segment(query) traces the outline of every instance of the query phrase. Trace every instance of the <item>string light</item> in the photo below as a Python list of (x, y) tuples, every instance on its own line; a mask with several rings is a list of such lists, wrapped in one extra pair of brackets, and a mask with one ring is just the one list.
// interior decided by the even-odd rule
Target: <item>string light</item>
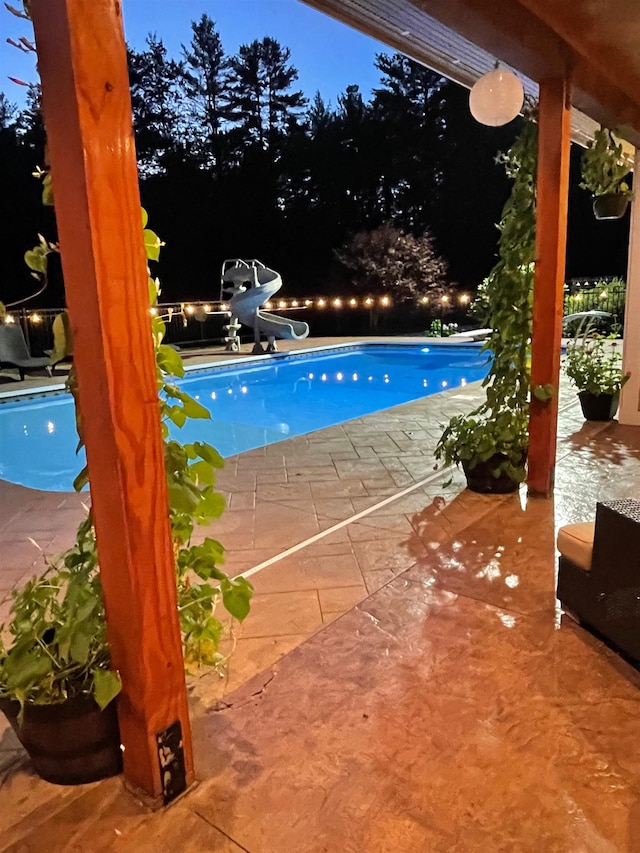
[(272, 302), (271, 301), (267, 301), (265, 304), (265, 307), (269, 310), (271, 310), (273, 306)]
[(285, 300), (280, 300), (278, 303), (278, 307), (282, 309), (286, 308), (287, 303), (286, 302)]
[(306, 305), (307, 307), (313, 305), (312, 300), (308, 299), (306, 299), (304, 303), (305, 307)]
[(195, 310), (194, 306), (190, 305), (187, 305), (185, 308), (185, 312), (190, 315), (193, 315), (195, 311)]
[(225, 303), (221, 303), (220, 308), (221, 311), (227, 311), (229, 310), (229, 306)]
[(465, 305), (470, 302), (470, 296), (467, 294), (462, 294), (459, 296), (459, 300), (460, 304)]
[(349, 305), (352, 307), (356, 307), (357, 305), (358, 304), (356, 299), (355, 298), (351, 298), (349, 301)]
[(441, 302), (444, 304), (450, 303), (449, 302), (449, 296), (445, 295), (444, 294), (441, 298)]
[(293, 300), (291, 304), (292, 307), (298, 307), (299, 304), (297, 300)]
[(373, 303), (373, 299), (371, 297), (367, 297), (365, 300), (365, 304), (370, 307)]
[(203, 307), (203, 310), (207, 313), (209, 313), (211, 309), (209, 304), (205, 304)]
[(333, 300), (333, 306), (338, 309), (342, 307), (342, 300), (338, 298), (337, 298)]
[(156, 316), (158, 312), (156, 307), (152, 307), (149, 309), (149, 313), (153, 316)]
[(31, 323), (38, 324), (42, 322), (42, 320), (41, 316), (37, 313), (32, 313), (29, 318)]
[(7, 314), (5, 317), (4, 322), (7, 324), (11, 324), (15, 323), (14, 317), (11, 315)]
[(383, 296), (380, 300), (380, 304), (385, 307), (389, 305), (390, 304), (390, 300), (388, 296)]
[(420, 301), (423, 304), (427, 304), (429, 303), (429, 299), (427, 296), (423, 296)]
[(322, 299), (319, 299), (317, 305), (320, 308), (324, 308), (326, 305), (326, 300)]

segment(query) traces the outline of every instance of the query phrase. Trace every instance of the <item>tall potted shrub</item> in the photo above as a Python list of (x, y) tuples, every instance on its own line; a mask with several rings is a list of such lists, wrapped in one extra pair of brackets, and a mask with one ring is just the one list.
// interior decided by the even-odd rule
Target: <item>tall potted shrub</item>
[(484, 347), (492, 357), (491, 367), (483, 385), (486, 389), (486, 400), (469, 414), (453, 417), (444, 429), (435, 451), (436, 458), (446, 467), (456, 463), (464, 469), (469, 489), (486, 493), (503, 493), (515, 490), (526, 475), (530, 381), (528, 361), (528, 345), (531, 334), (531, 314), (535, 253), (535, 189), (537, 158), (537, 126), (532, 115), (526, 115), (520, 134), (507, 152), (498, 156), (513, 184), (511, 194), (504, 207), (499, 225), (499, 259), (486, 281), (483, 294), (488, 303), (489, 321), (492, 333)]

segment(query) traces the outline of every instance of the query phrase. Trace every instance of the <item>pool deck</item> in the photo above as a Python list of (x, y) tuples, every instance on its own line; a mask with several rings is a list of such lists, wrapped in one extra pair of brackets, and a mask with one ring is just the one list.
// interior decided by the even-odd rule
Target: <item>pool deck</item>
[[(208, 675), (189, 681), (199, 785), (162, 814), (150, 814), (114, 780), (65, 790), (35, 778), (11, 732), (0, 722), (0, 851), (249, 851), (253, 853), (424, 853), (428, 851), (640, 851), (640, 754), (640, 678), (634, 670), (560, 613), (555, 597), (555, 533), (560, 524), (593, 518), (596, 501), (640, 494), (640, 430), (612, 424), (584, 424), (575, 394), (562, 384), (555, 496), (550, 500), (528, 498), (524, 486), (517, 495), (488, 497), (468, 492), (459, 473), (447, 488), (443, 474), (433, 470), (433, 450), (443, 421), (478, 404), (483, 394), (477, 383), (229, 459), (218, 480), (229, 509), (209, 531), (227, 546), (227, 571), (249, 573), (256, 590), (252, 612), (240, 631), (227, 678)], [(0, 592), (31, 573), (41, 558), (28, 537), (50, 554), (69, 546), (83, 511), (78, 495), (37, 492), (0, 482)], [(191, 355), (191, 364), (219, 358), (221, 352)], [(296, 349), (348, 340), (300, 341)]]

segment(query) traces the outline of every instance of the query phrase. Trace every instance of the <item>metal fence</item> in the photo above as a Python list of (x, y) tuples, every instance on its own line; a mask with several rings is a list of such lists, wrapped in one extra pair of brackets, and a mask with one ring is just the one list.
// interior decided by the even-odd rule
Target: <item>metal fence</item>
[(626, 285), (624, 281), (617, 277), (590, 278), (573, 279), (565, 284), (564, 309), (564, 316), (594, 310), (607, 312), (612, 315), (615, 323), (623, 324), (625, 311)]

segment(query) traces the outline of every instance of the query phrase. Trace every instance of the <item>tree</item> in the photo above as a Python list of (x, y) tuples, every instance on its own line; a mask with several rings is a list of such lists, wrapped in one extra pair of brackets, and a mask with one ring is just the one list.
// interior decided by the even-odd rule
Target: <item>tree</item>
[(338, 258), (352, 273), (352, 283), (357, 290), (371, 294), (388, 294), (401, 301), (428, 294), (435, 298), (442, 293), (447, 282), (447, 266), (445, 261), (437, 255), (430, 235), (426, 230), (419, 238), (404, 232), (388, 222), (371, 231), (357, 233), (337, 254)]
[(443, 182), (443, 170), (442, 165), (444, 117), (442, 113), (442, 95), (443, 77), (398, 52), (393, 55), (378, 54), (375, 63), (382, 75), (380, 88), (374, 90), (372, 110), (380, 130), (381, 155), (383, 160), (381, 183), (386, 219), (391, 217), (404, 228), (419, 233), (432, 223), (433, 203)]
[(264, 150), (274, 151), (279, 137), (299, 120), (299, 110), (307, 103), (301, 91), (289, 91), (298, 76), (297, 68), (290, 64), (291, 54), (289, 48), (284, 48), (274, 39), (266, 37), (260, 41), (255, 40), (250, 45), (241, 45), (238, 55), (230, 60), (230, 81), (229, 102), (232, 120), (236, 122), (242, 130), (245, 141), (252, 142)]
[(153, 34), (149, 34), (146, 40), (148, 49), (141, 52), (129, 50), (128, 54), (132, 104), (138, 161), (143, 173), (162, 171), (168, 161), (184, 153), (185, 121), (181, 104), (183, 99), (179, 87), (183, 72), (181, 64), (167, 57), (167, 51), (162, 41)]
[(224, 127), (230, 116), (227, 97), (229, 61), (224, 52), (219, 34), (212, 19), (204, 13), (199, 21), (191, 24), (193, 35), (189, 47), (182, 46), (184, 63), (183, 70), (184, 89), (188, 102), (189, 137), (194, 152), (206, 167), (214, 169), (220, 178), (224, 164)]

